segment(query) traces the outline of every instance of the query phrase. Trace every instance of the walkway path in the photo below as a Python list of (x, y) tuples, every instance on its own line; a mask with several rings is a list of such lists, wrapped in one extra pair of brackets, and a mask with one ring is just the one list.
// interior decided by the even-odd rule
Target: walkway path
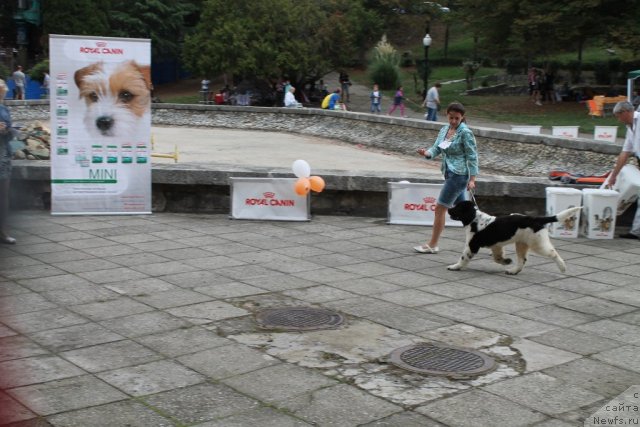
[[(582, 421), (632, 385), (640, 384), (640, 244), (630, 240), (554, 240), (569, 269), (561, 274), (552, 261), (532, 256), (521, 275), (505, 276), (484, 250), (466, 271), (450, 272), (445, 267), (458, 258), (464, 231), (458, 227), (445, 230), (439, 255), (416, 255), (410, 248), (421, 241), (428, 230), (415, 226), (387, 225), (377, 219), (352, 217), (315, 217), (309, 222), (231, 221), (227, 216), (161, 213), (148, 216), (51, 216), (46, 212), (31, 211), (14, 214), (12, 227), (19, 244), (0, 247), (0, 390), (0, 422), (18, 426), (133, 426), (266, 427), (311, 426), (423, 427), (427, 426), (558, 427), (582, 426)], [(469, 347), (496, 358), (497, 369), (474, 380), (457, 380), (411, 373), (390, 365), (386, 358), (392, 350), (424, 340)], [(261, 308), (314, 305), (344, 313), (348, 324), (333, 330), (289, 333), (258, 329), (253, 317)]]

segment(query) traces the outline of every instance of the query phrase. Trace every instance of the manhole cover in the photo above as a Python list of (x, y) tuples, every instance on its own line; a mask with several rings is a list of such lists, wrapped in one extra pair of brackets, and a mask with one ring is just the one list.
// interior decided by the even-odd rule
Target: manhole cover
[(420, 373), (433, 375), (466, 377), (479, 375), (495, 369), (495, 360), (479, 352), (473, 350), (429, 343), (421, 343), (403, 347), (395, 350), (391, 353), (389, 361), (393, 364), (401, 368)]
[(260, 327), (268, 329), (295, 330), (312, 330), (332, 328), (339, 326), (344, 323), (344, 317), (336, 312), (324, 309), (308, 307), (285, 307), (283, 308), (266, 309), (256, 313), (256, 320)]

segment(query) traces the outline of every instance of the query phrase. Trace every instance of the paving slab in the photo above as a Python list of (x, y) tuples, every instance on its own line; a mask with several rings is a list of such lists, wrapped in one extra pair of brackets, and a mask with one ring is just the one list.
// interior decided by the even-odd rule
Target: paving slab
[[(436, 402), (421, 406), (416, 411), (451, 426), (468, 427), (484, 426), (507, 427), (529, 426), (546, 418), (543, 414), (499, 396), (480, 390), (474, 390), (452, 397), (443, 399)], [(464, 414), (471, 412), (475, 413), (473, 417), (468, 417)]]
[(177, 389), (148, 396), (142, 399), (150, 406), (184, 424), (197, 424), (237, 414), (241, 414), (256, 409), (260, 406), (260, 402), (247, 397), (222, 384), (203, 383), (196, 385)]
[(173, 422), (140, 403), (132, 400), (117, 402), (105, 405), (89, 407), (74, 411), (48, 417), (47, 419), (53, 426), (82, 427), (90, 426), (103, 427), (146, 427), (150, 426), (163, 427), (172, 427), (176, 425)]
[(141, 396), (179, 388), (203, 382), (206, 379), (201, 375), (181, 365), (171, 361), (161, 360), (131, 367), (128, 367), (96, 374), (96, 376), (104, 381), (133, 396)]
[(16, 399), (22, 402), (26, 402), (33, 411), (40, 415), (49, 415), (128, 399), (127, 395), (90, 375), (84, 375), (65, 379), (11, 389), (9, 393)]
[(597, 393), (606, 397), (614, 397), (626, 390), (629, 383), (640, 384), (640, 374), (626, 369), (619, 368), (594, 360), (584, 358), (575, 360), (560, 366), (555, 366), (544, 370), (543, 372), (566, 382)]
[(308, 395), (298, 396), (279, 403), (279, 406), (284, 407), (295, 415), (314, 425), (361, 425), (402, 411), (402, 407), (393, 404), (347, 385), (335, 385), (337, 386), (323, 388), (309, 393)]
[(311, 369), (282, 364), (278, 364), (223, 380), (223, 383), (249, 396), (271, 404), (277, 404), (288, 399), (322, 388), (337, 384), (335, 381)]
[(537, 372), (516, 378), (510, 379), (484, 387), (487, 391), (545, 414), (552, 415), (559, 414), (603, 400), (603, 396), (582, 388), (564, 382), (556, 378)]

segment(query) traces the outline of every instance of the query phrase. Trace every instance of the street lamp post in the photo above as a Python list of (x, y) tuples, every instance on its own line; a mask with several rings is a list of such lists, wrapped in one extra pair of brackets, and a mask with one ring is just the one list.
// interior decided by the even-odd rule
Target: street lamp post
[(429, 29), (430, 31), (429, 25), (427, 25), (426, 34), (423, 39), (424, 53), (425, 57), (424, 64), (424, 89), (425, 97), (428, 90), (428, 83), (429, 67), (428, 60), (429, 48), (431, 44), (432, 40), (431, 36), (429, 34)]

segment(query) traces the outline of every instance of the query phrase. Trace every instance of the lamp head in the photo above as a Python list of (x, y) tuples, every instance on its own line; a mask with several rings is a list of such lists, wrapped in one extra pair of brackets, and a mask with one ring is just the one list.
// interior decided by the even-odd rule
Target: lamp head
[(424, 38), (423, 39), (423, 43), (424, 47), (429, 47), (431, 45), (432, 39), (429, 34), (426, 34)]

